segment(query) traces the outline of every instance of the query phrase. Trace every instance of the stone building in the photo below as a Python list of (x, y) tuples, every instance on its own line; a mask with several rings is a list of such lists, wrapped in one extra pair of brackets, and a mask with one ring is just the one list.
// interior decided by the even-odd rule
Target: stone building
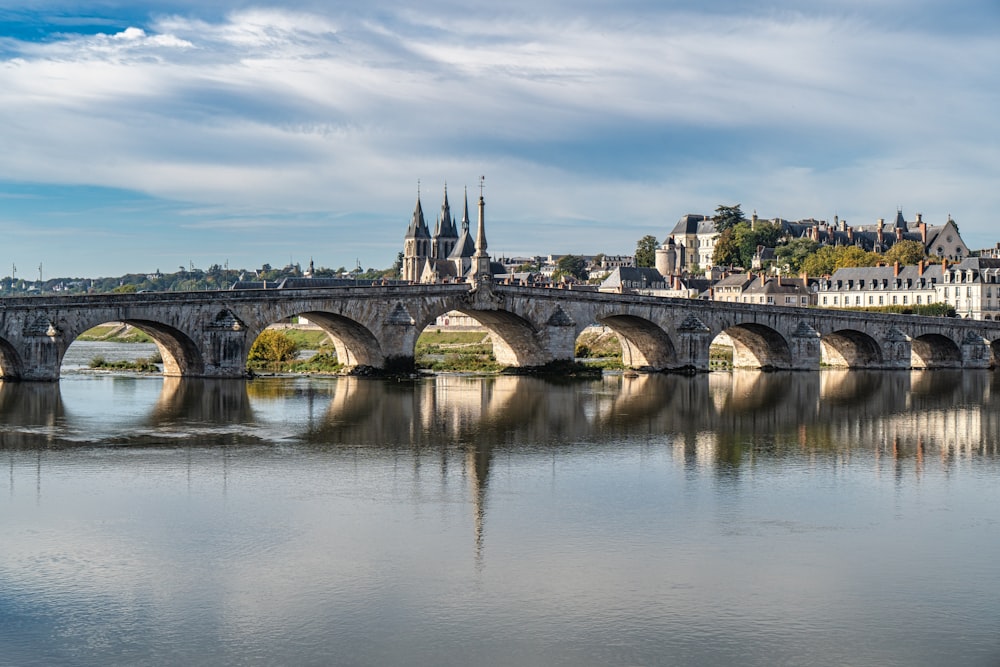
[(959, 317), (975, 319), (994, 320), (1000, 317), (1000, 259), (971, 257), (957, 263), (951, 263), (946, 260), (940, 265), (919, 264), (914, 266), (899, 265), (840, 269), (828, 278), (819, 281), (818, 306), (829, 308), (853, 308), (887, 306), (902, 306), (944, 303), (953, 306)]
[(816, 303), (816, 295), (808, 278), (793, 278), (741, 272), (725, 276), (712, 285), (712, 300), (726, 302), (807, 307)]
[[(950, 261), (960, 261), (970, 255), (970, 250), (962, 239), (957, 225), (951, 217), (942, 225), (932, 225), (924, 222), (922, 214), (917, 213), (915, 221), (907, 222), (901, 210), (897, 209), (895, 220), (888, 226), (883, 218), (871, 225), (853, 226), (835, 216), (832, 225), (823, 220), (807, 219), (793, 222), (779, 218), (762, 219), (754, 212), (750, 219), (751, 227), (762, 221), (779, 225), (786, 240), (798, 238), (809, 238), (822, 245), (857, 246), (867, 251), (883, 253), (899, 241), (908, 240), (919, 241), (924, 247), (926, 255), (944, 258)], [(697, 214), (683, 215), (670, 233), (668, 242), (673, 239), (677, 265), (684, 271), (707, 271), (713, 267), (712, 259), (719, 236), (711, 217)], [(769, 259), (761, 255), (755, 261), (761, 265)], [(774, 249), (761, 249), (760, 253), (768, 253)], [(663, 247), (666, 252), (666, 242)]]
[(494, 266), (486, 252), (486, 246), (484, 214), (485, 205), (483, 195), (479, 200), (479, 214), (477, 234), (474, 238), (470, 229), (467, 192), (465, 193), (463, 215), (459, 230), (452, 215), (445, 185), (443, 201), (433, 235), (429, 231), (424, 219), (419, 192), (411, 221), (404, 238), (402, 277), (404, 281), (415, 283), (458, 282), (471, 281), (473, 276), (481, 274), (504, 274), (504, 269), (501, 265)]

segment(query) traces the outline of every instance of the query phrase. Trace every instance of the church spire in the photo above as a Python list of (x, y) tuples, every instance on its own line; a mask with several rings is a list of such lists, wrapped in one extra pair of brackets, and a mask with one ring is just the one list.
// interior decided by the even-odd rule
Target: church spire
[(474, 256), (475, 272), (478, 279), (482, 279), (489, 280), (491, 276), (490, 264), (490, 260), (489, 256), (486, 252), (487, 244), (485, 233), (485, 205), (483, 192), (484, 186), (484, 176), (480, 177), (480, 196), (478, 206), (478, 221), (477, 234), (475, 244), (476, 251)]

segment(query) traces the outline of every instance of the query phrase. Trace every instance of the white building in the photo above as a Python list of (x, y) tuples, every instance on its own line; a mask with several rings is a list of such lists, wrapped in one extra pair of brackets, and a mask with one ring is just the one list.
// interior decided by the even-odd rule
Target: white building
[(885, 266), (839, 269), (832, 276), (819, 282), (817, 306), (828, 308), (859, 308), (889, 306), (908, 306), (943, 303), (954, 307), (957, 315), (964, 318), (993, 320), (1000, 317), (1000, 259), (970, 257), (957, 264), (951, 264), (946, 261), (939, 265), (928, 265), (921, 263), (915, 266)]

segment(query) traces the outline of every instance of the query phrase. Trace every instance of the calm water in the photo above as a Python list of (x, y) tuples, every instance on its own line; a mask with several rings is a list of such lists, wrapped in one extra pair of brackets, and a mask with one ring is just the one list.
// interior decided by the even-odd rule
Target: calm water
[(926, 373), (711, 374), (696, 377), (648, 376), (554, 383), (534, 379), (441, 377), (413, 382), (308, 378), (203, 382), (69, 372), (58, 385), (0, 385), (0, 665), (996, 665), (1000, 659), (1000, 373), (939, 371)]

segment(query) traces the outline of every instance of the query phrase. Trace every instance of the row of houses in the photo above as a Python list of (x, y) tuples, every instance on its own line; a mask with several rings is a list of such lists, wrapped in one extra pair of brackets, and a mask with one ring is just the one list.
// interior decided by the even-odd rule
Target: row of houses
[(728, 302), (786, 306), (833, 308), (857, 308), (943, 304), (953, 307), (958, 317), (986, 320), (1000, 319), (1000, 257), (968, 257), (958, 262), (944, 260), (939, 264), (920, 263), (912, 266), (894, 265), (839, 269), (830, 276), (817, 278), (777, 276), (751, 272), (723, 273), (718, 279), (665, 276), (655, 269), (624, 267), (614, 270), (597, 289), (602, 292), (627, 293), (676, 298), (696, 298)]

